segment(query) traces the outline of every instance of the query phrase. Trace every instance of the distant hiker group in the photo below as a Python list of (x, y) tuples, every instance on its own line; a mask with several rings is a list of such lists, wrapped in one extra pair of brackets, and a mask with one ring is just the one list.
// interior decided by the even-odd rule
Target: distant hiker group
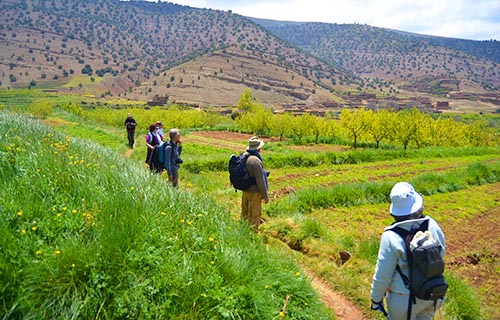
[(182, 143), (180, 131), (177, 129), (171, 129), (169, 132), (169, 140), (165, 143), (163, 129), (163, 125), (160, 121), (149, 126), (149, 131), (145, 138), (147, 149), (146, 161), (151, 171), (159, 174), (166, 170), (169, 180), (175, 188), (178, 186), (178, 170), (183, 162), (180, 156), (182, 152)]

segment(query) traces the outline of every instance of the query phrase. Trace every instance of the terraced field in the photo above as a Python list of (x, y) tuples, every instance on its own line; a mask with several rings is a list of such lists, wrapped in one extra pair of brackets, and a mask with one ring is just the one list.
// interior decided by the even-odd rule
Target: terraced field
[[(269, 180), (272, 202), (265, 207), (264, 222), (260, 229), (263, 238), (276, 249), (286, 250), (333, 291), (348, 299), (366, 319), (373, 319), (374, 315), (366, 307), (369, 303), (369, 291), (380, 235), (384, 227), (393, 221), (388, 212), (388, 198), (369, 203), (310, 208), (303, 210), (290, 209), (296, 198), (304, 192), (312, 190), (328, 190), (337, 186), (346, 186), (367, 183), (384, 183), (391, 184), (400, 181), (414, 181), (430, 175), (444, 177), (458, 175), (468, 168), (480, 165), (499, 165), (500, 154), (493, 152), (488, 154), (425, 158), (398, 159), (339, 165), (325, 163), (308, 167), (287, 166), (283, 164), (276, 168), (268, 166), (271, 173)], [(472, 287), (481, 302), (481, 318), (500, 319), (500, 235), (498, 231), (500, 223), (500, 183), (490, 183), (484, 182), (451, 188), (423, 190), (425, 201), (425, 213), (435, 218), (442, 226), (447, 238), (447, 273)], [(181, 173), (184, 186), (196, 192), (208, 192), (238, 218), (240, 194), (230, 187), (227, 172), (207, 170), (194, 174), (185, 171)], [(218, 158), (229, 152), (243, 151), (250, 135), (227, 132), (194, 132), (185, 136), (185, 161), (190, 162), (189, 148), (195, 149), (211, 146), (217, 148)], [(287, 147), (276, 140), (265, 140), (264, 161), (287, 149), (304, 152), (347, 152), (345, 147), (313, 145)], [(448, 319), (443, 309), (437, 317), (441, 319)], [(348, 260), (342, 257), (347, 251)], [(289, 211), (280, 211), (281, 207)], [(339, 307), (331, 306), (334, 310)]]

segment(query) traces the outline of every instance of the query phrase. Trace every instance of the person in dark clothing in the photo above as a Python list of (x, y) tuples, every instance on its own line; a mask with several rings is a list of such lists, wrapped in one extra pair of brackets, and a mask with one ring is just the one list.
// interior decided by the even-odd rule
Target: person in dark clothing
[(156, 124), (151, 124), (149, 127), (149, 132), (146, 136), (147, 153), (146, 162), (149, 166), (150, 170), (160, 174), (161, 168), (158, 157), (158, 146), (160, 145), (161, 141), (159, 137), (156, 132), (157, 132), (157, 128)]
[(135, 141), (135, 129), (137, 124), (135, 119), (134, 119), (130, 113), (129, 113), (124, 123), (125, 128), (126, 126), (128, 142), (130, 148), (133, 148)]
[(178, 129), (171, 129), (169, 132), (169, 137), (170, 139), (163, 149), (164, 151), (164, 168), (168, 174), (168, 178), (174, 187), (178, 187), (178, 170), (183, 161), (180, 157), (182, 150), (182, 142), (180, 133)]

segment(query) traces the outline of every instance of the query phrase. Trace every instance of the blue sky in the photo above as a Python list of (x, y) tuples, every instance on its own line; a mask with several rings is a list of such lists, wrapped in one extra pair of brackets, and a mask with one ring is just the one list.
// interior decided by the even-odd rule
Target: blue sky
[(304, 21), (338, 23), (356, 23), (430, 35), (477, 40), (486, 40), (495, 39), (500, 41), (500, 0), (166, 0), (175, 3), (200, 8), (230, 10), (238, 14), (251, 17), (291, 21)]

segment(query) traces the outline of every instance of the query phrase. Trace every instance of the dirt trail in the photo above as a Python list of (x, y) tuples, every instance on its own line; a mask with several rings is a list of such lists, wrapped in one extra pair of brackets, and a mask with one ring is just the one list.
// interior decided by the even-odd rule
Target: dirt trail
[(311, 284), (313, 288), (317, 291), (326, 307), (333, 311), (338, 320), (362, 320), (369, 319), (364, 316), (362, 311), (356, 306), (351, 302), (345, 298), (342, 294), (338, 292), (333, 290), (329, 285), (309, 271), (305, 271), (308, 277), (312, 279)]
[(126, 158), (130, 158), (131, 154), (132, 156), (133, 149), (128, 149), (124, 154), (124, 155)]

